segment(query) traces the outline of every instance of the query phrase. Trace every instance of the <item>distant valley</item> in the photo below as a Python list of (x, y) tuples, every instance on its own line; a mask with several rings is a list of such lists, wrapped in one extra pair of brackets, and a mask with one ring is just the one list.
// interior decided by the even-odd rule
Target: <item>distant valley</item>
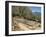
[(35, 16), (41, 16), (41, 12), (33, 12), (31, 13)]

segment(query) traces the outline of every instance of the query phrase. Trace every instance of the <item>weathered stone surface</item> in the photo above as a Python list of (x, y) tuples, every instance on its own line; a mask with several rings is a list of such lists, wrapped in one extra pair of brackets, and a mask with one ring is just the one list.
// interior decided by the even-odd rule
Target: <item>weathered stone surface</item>
[(22, 19), (23, 18), (18, 18), (14, 17), (13, 19), (12, 26), (12, 30), (15, 31), (24, 31), (28, 30), (26, 31), (31, 30), (37, 30), (41, 28), (41, 24), (38, 22), (30, 20)]

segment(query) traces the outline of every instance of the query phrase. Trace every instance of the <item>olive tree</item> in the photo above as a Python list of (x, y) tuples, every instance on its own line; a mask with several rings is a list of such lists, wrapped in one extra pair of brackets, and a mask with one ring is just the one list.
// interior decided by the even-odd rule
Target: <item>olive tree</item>
[(12, 6), (12, 15), (15, 16), (22, 16), (28, 19), (31, 19), (32, 15), (32, 11), (29, 7), (25, 6)]

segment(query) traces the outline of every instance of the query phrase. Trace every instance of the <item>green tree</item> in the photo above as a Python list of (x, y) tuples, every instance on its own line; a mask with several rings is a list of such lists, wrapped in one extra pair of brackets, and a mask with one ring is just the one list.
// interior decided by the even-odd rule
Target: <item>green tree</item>
[(28, 19), (31, 19), (32, 15), (32, 10), (28, 8), (30, 7), (24, 6), (12, 6), (12, 15), (16, 16), (19, 15), (17, 16), (22, 16)]

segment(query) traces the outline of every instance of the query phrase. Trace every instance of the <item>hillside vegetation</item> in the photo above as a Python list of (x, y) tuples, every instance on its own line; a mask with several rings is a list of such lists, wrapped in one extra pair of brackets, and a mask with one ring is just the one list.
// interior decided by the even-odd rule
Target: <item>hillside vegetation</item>
[[(18, 31), (25, 30), (32, 30), (41, 28), (41, 16), (36, 15), (38, 16), (32, 14), (32, 10), (30, 9), (28, 8), (30, 7), (24, 6), (12, 6), (12, 29), (13, 31), (17, 31), (18, 29)], [(24, 28), (25, 28), (25, 29), (24, 30)]]
[(41, 16), (34, 16), (32, 13), (32, 9), (31, 11), (28, 7), (24, 6), (13, 6), (12, 9), (12, 13), (13, 11), (12, 16), (14, 17), (15, 16), (24, 17), (25, 19), (34, 20), (39, 20), (37, 21), (41, 22)]

